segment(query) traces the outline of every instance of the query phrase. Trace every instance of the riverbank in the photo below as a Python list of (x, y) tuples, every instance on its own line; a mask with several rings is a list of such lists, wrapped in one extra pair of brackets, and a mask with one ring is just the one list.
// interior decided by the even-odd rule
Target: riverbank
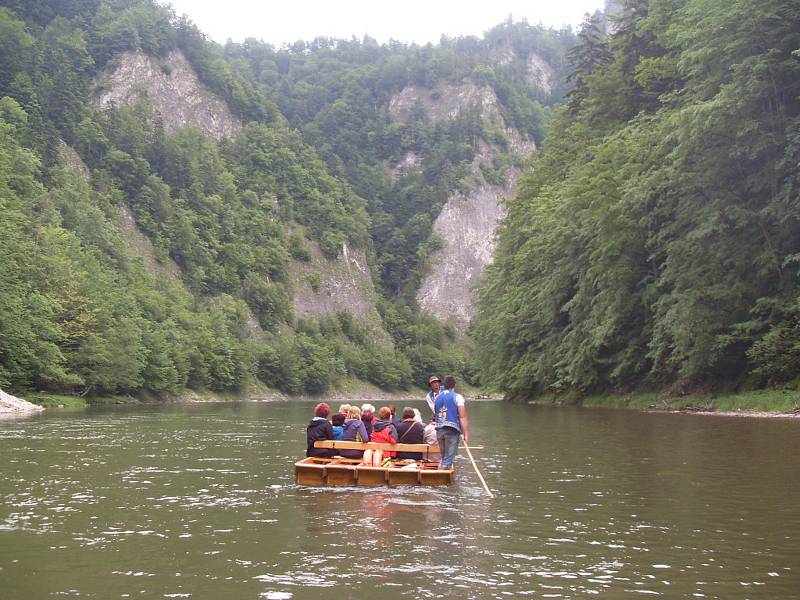
[(568, 395), (547, 395), (528, 402), (531, 404), (542, 404), (577, 405), (587, 407), (627, 408), (637, 410), (688, 413), (708, 415), (727, 416), (800, 418), (800, 390), (772, 389), (718, 395), (704, 394), (692, 394), (676, 397), (666, 397), (662, 394), (652, 393), (613, 394), (593, 395), (578, 398)]
[[(85, 397), (55, 394), (43, 392), (34, 392), (25, 394), (27, 402), (39, 410), (45, 408), (64, 409), (82, 409), (92, 405), (115, 405), (181, 403), (233, 402), (323, 401), (336, 406), (343, 403), (358, 404), (369, 403), (376, 406), (392, 404), (401, 409), (405, 403), (424, 400), (427, 390), (417, 388), (389, 391), (381, 389), (367, 382), (354, 379), (346, 379), (339, 382), (335, 388), (322, 394), (312, 395), (307, 394), (290, 395), (280, 391), (262, 386), (252, 386), (240, 392), (217, 392), (210, 390), (186, 390), (178, 394), (159, 396), (144, 394), (136, 397), (119, 395), (98, 397)], [(470, 386), (460, 386), (459, 390), (469, 401), (480, 400), (502, 400), (502, 396), (489, 396)]]

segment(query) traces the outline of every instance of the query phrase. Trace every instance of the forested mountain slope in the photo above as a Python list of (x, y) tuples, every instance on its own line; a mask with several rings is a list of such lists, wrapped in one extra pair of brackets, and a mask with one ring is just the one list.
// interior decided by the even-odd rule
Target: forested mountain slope
[[(421, 47), (359, 41), (321, 40), (278, 50), (256, 42), (220, 47), (208, 41), (190, 22), (147, 0), (19, 1), (0, 1), (0, 280), (0, 387), (100, 394), (115, 392), (164, 394), (188, 387), (236, 390), (256, 381), (290, 392), (321, 392), (348, 375), (392, 389), (422, 382), (430, 371), (469, 373), (463, 349), (452, 349), (454, 330), (419, 312), (414, 298), (440, 240), (431, 235), (433, 223), (449, 198), (478, 181), (496, 184), (520, 167), (519, 139), (532, 144), (543, 131), (543, 107), (563, 96), (564, 53), (573, 35), (508, 22), (480, 40), (470, 38)], [(407, 118), (393, 121), (388, 104), (412, 85), (430, 98), (450, 86), (489, 90), (497, 100), (492, 112), (473, 102), (445, 118), (434, 118), (415, 102)]]
[(740, 0), (626, 0), (611, 37), (603, 38), (596, 21), (585, 24), (580, 43), (572, 52), (574, 89), (551, 123), (545, 141), (501, 230), (497, 258), (482, 290), (479, 317), (474, 329), (483, 379), (520, 398), (570, 390), (580, 393), (645, 387), (682, 393), (690, 390), (742, 388), (796, 383), (800, 367), (800, 20), (797, 2)]

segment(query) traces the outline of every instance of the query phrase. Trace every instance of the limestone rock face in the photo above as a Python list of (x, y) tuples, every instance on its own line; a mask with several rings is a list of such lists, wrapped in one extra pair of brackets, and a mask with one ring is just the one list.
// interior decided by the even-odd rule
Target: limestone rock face
[(434, 232), (444, 239), (444, 246), (434, 259), (430, 272), (426, 277), (417, 295), (420, 306), (444, 321), (452, 319), (460, 329), (466, 328), (475, 313), (473, 294), (473, 286), (477, 278), (492, 260), (495, 246), (495, 229), (504, 212), (501, 204), (507, 193), (504, 188), (496, 186), (482, 186), (473, 189), (466, 195), (458, 194), (450, 197), (434, 224)]
[(117, 210), (117, 214), (114, 220), (129, 248), (133, 255), (142, 257), (146, 270), (152, 274), (158, 274), (167, 275), (176, 280), (180, 279), (181, 269), (170, 257), (161, 257), (157, 249), (137, 225), (134, 215), (128, 206), (120, 203)]
[(547, 96), (551, 96), (554, 80), (554, 71), (548, 63), (537, 54), (532, 54), (528, 60), (528, 80), (536, 87), (537, 87)]
[(335, 261), (324, 257), (316, 244), (308, 241), (311, 257), (309, 261), (293, 260), (289, 270), (294, 298), (295, 318), (312, 317), (318, 318), (335, 314), (341, 311), (347, 311), (366, 324), (370, 329), (376, 341), (386, 346), (391, 346), (391, 338), (383, 328), (376, 306), (376, 294), (366, 256), (363, 250), (351, 248), (345, 243)]
[(72, 147), (61, 141), (60, 146), (60, 159), (68, 171), (73, 173), (83, 180), (87, 182), (90, 180), (91, 174), (89, 169), (80, 156)]
[(235, 137), (242, 128), (241, 123), (233, 116), (225, 103), (205, 88), (180, 50), (174, 50), (162, 58), (155, 58), (140, 52), (130, 52), (122, 55), (113, 68), (100, 75), (95, 83), (93, 94), (93, 104), (104, 108), (114, 105), (132, 105), (141, 97), (148, 98), (153, 107), (162, 117), (165, 131), (172, 132), (185, 125), (196, 125), (207, 135), (216, 140)]
[(499, 113), (498, 99), (491, 88), (484, 86), (478, 86), (471, 82), (464, 82), (458, 85), (450, 84), (444, 85), (434, 90), (413, 86), (408, 86), (390, 99), (388, 109), (390, 118), (395, 121), (405, 121), (416, 107), (420, 106), (431, 120), (454, 118), (461, 112), (475, 105), (480, 105), (484, 116)]

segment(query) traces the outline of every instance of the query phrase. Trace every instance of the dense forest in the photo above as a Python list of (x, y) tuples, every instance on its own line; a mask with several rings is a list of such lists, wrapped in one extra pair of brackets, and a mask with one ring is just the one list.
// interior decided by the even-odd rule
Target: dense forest
[(796, 2), (776, 0), (627, 0), (606, 37), (597, 18), (588, 20), (580, 33), (580, 44), (570, 51), (572, 89), (548, 125), (545, 140), (501, 229), (498, 252), (481, 293), (481, 311), (474, 328), (483, 380), (519, 398), (546, 393), (583, 393), (650, 388), (680, 392), (796, 384), (800, 369), (800, 11)]
[[(443, 82), (472, 81), (497, 93), (504, 119), (528, 137), (541, 143), (550, 108), (567, 93), (565, 53), (577, 40), (570, 30), (557, 31), (508, 21), (479, 38), (443, 39), (436, 45), (377, 44), (374, 40), (315, 40), (277, 49), (256, 40), (220, 46), (208, 40), (189, 20), (149, 0), (86, 0), (24, 2), (0, 1), (0, 309), (0, 387), (16, 391), (41, 390), (94, 395), (115, 393), (164, 395), (190, 388), (235, 392), (256, 382), (291, 393), (321, 393), (348, 376), (393, 389), (423, 383), (430, 372), (453, 371), (474, 380), (475, 373), (452, 328), (420, 313), (413, 296), (437, 242), (430, 226), (449, 193), (463, 185), (467, 167), (481, 139), (503, 148), (506, 135), (481, 117), (479, 107), (448, 121), (431, 121), (421, 114), (405, 123), (392, 122), (381, 108), (392, 94), (412, 84), (434, 89)], [(131, 50), (161, 57), (179, 48), (206, 87), (222, 99), (244, 126), (237, 137), (215, 142), (190, 125), (170, 133), (147, 101), (101, 109), (88, 100), (96, 77)], [(321, 318), (295, 318), (289, 272), (293, 261), (308, 261), (313, 245), (332, 260), (345, 244), (364, 251), (373, 269), (381, 324), (391, 337), (388, 344), (348, 311)], [(121, 207), (127, 207), (163, 262), (177, 264), (179, 275), (148, 268), (128, 244), (118, 222)], [(521, 74), (526, 58), (534, 51), (547, 59), (556, 71), (554, 90), (544, 98)], [(384, 168), (411, 150), (426, 158), (424, 171), (393, 179)], [(76, 153), (87, 169), (64, 168), (70, 153)], [(505, 167), (502, 152), (495, 171), (484, 176), (497, 178)]]

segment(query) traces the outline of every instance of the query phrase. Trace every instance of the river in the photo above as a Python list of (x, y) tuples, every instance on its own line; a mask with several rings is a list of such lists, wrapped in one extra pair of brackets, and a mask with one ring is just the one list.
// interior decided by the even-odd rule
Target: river
[(465, 456), (457, 458), (457, 484), (449, 488), (344, 489), (300, 488), (293, 483), (293, 462), (304, 454), (305, 428), (314, 406), (306, 401), (92, 409), (77, 413), (49, 413), (21, 421), (0, 421), (0, 599), (35, 600), (50, 598), (185, 598), (221, 600), (331, 598), (630, 598), (660, 595), (666, 598), (800, 599), (800, 421), (643, 413), (621, 410), (537, 407), (475, 402), (469, 405), (473, 444), (485, 446), (474, 454), (497, 498), (486, 497)]

